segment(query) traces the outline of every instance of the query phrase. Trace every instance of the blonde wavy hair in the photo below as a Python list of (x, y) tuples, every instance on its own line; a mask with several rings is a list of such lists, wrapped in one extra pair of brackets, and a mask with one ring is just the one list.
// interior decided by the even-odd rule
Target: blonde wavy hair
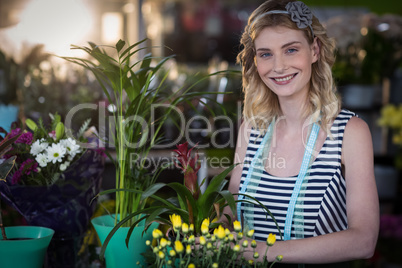
[(241, 64), (242, 68), (243, 81), (243, 89), (245, 96), (243, 113), (244, 119), (250, 121), (253, 127), (258, 129), (264, 132), (272, 121), (277, 117), (281, 116), (281, 111), (279, 102), (277, 97), (265, 84), (261, 79), (258, 73), (255, 63), (255, 49), (254, 40), (265, 27), (284, 26), (290, 29), (299, 30), (303, 32), (310, 45), (316, 36), (320, 51), (319, 58), (316, 62), (312, 64), (312, 73), (310, 81), (309, 101), (303, 115), (306, 117), (315, 115), (320, 117), (320, 125), (326, 133), (330, 133), (330, 127), (332, 122), (340, 110), (340, 102), (336, 95), (336, 87), (333, 80), (332, 69), (335, 59), (335, 42), (327, 36), (326, 30), (315, 16), (313, 16), (312, 25), (314, 38), (309, 27), (303, 29), (299, 29), (294, 21), (293, 23), (288, 14), (270, 14), (257, 18), (260, 15), (271, 10), (286, 10), (285, 6), (289, 2), (294, 2), (287, 0), (268, 0), (258, 7), (251, 15), (246, 26), (241, 38), (242, 49), (237, 57), (237, 63)]

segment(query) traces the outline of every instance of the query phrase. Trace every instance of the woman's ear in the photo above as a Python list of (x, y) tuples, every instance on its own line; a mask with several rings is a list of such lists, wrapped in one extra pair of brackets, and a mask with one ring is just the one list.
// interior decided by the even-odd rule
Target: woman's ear
[(313, 59), (313, 63), (317, 61), (320, 57), (320, 53), (321, 45), (320, 40), (316, 37), (315, 37), (312, 45)]

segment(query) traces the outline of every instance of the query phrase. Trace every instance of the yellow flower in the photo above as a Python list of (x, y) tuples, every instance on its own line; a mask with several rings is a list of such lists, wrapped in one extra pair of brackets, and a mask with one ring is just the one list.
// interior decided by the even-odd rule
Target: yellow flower
[(205, 245), (206, 244), (206, 240), (204, 236), (201, 236), (199, 240), (199, 241), (201, 245)]
[(192, 250), (190, 245), (187, 245), (186, 248), (186, 254), (189, 254), (187, 255), (191, 254)]
[(240, 232), (241, 230), (241, 223), (238, 221), (234, 221), (233, 225), (234, 229), (236, 232)]
[(211, 242), (208, 242), (207, 245), (207, 249), (211, 249), (213, 247)]
[(195, 265), (192, 263), (191, 262), (188, 266), (188, 268), (195, 268)]
[(163, 251), (159, 251), (158, 253), (158, 257), (161, 259), (165, 258), (165, 253), (164, 255)]
[(283, 255), (277, 255), (276, 258), (277, 261), (282, 261), (283, 257)]
[(254, 261), (252, 259), (247, 262), (251, 265), (255, 264), (254, 263)]
[(240, 240), (243, 238), (243, 233), (241, 232), (240, 231), (237, 235), (237, 239)]
[(231, 232), (228, 236), (229, 241), (234, 241), (235, 239), (233, 234)]
[(225, 228), (225, 234), (227, 237), (230, 233), (230, 230), (227, 228)]
[(176, 256), (176, 254), (175, 250), (171, 249), (169, 252), (169, 255), (172, 257)]
[(182, 243), (180, 242), (182, 241), (175, 241), (175, 244), (174, 242), (176, 252), (180, 254), (181, 253), (184, 251), (184, 247)]
[(201, 226), (201, 233), (204, 235), (208, 234), (209, 230), (209, 223), (208, 225), (203, 223)]
[(257, 252), (256, 251), (253, 255), (254, 258), (257, 259), (259, 258), (259, 253)]
[(163, 236), (163, 232), (162, 234), (161, 230), (157, 229), (154, 229), (152, 233), (152, 235), (154, 239), (158, 239)]
[[(216, 229), (215, 229), (214, 233), (218, 238), (219, 239), (221, 240), (225, 238), (226, 234), (225, 233), (225, 229), (221, 226), (223, 225), (218, 225), (220, 226)], [(215, 232), (216, 230), (216, 234)]]
[(191, 244), (195, 242), (195, 236), (194, 235), (190, 235), (188, 239), (188, 242)]
[(175, 231), (179, 231), (180, 230), (182, 225), (182, 221), (180, 215), (172, 214), (174, 215), (170, 215), (169, 217)]
[(182, 228), (182, 232), (185, 234), (187, 234), (189, 230), (189, 227), (187, 223), (183, 223), (181, 227)]
[(267, 245), (269, 246), (273, 246), (276, 241), (276, 235), (271, 233), (268, 235), (267, 241)]
[(249, 230), (246, 235), (247, 237), (252, 238), (254, 234), (254, 230)]
[(207, 225), (208, 229), (209, 228), (210, 222), (209, 218), (207, 218), (203, 220), (202, 225), (205, 225), (203, 224)]
[(160, 246), (165, 247), (166, 246), (168, 242), (165, 238), (161, 238), (160, 242)]
[(149, 246), (151, 245), (151, 241), (150, 240), (146, 240), (146, 245)]
[(237, 244), (233, 247), (233, 251), (235, 252), (239, 252), (240, 250), (240, 246), (241, 245)]
[(252, 248), (256, 248), (257, 246), (257, 242), (254, 240), (251, 241), (251, 246)]
[(194, 232), (194, 224), (190, 224), (189, 229), (190, 232)]
[(213, 263), (212, 266), (212, 268), (218, 268), (219, 267), (218, 263)]
[(242, 245), (244, 248), (248, 247), (248, 240), (244, 240), (242, 244)]

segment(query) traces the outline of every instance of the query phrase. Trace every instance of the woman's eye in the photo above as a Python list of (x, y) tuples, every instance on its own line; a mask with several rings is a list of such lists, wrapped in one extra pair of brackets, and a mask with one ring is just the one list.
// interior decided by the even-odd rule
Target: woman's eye
[(297, 52), (297, 49), (291, 48), (287, 50), (287, 53), (293, 53)]
[(260, 56), (262, 58), (266, 58), (271, 56), (273, 54), (269, 53), (261, 53)]

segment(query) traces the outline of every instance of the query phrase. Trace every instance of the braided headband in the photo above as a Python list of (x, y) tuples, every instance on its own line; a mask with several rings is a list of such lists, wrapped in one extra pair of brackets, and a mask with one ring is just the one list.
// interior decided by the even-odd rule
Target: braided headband
[(261, 14), (254, 19), (249, 28), (249, 36), (250, 34), (250, 30), (257, 21), (263, 17), (269, 14), (286, 14), (290, 15), (291, 20), (296, 23), (296, 24), (299, 29), (303, 29), (307, 27), (309, 27), (311, 31), (314, 40), (314, 34), (312, 26), (311, 27), (313, 15), (311, 11), (308, 6), (306, 6), (303, 2), (299, 1), (295, 1), (297, 2), (289, 2), (286, 6), (286, 10), (272, 10)]

